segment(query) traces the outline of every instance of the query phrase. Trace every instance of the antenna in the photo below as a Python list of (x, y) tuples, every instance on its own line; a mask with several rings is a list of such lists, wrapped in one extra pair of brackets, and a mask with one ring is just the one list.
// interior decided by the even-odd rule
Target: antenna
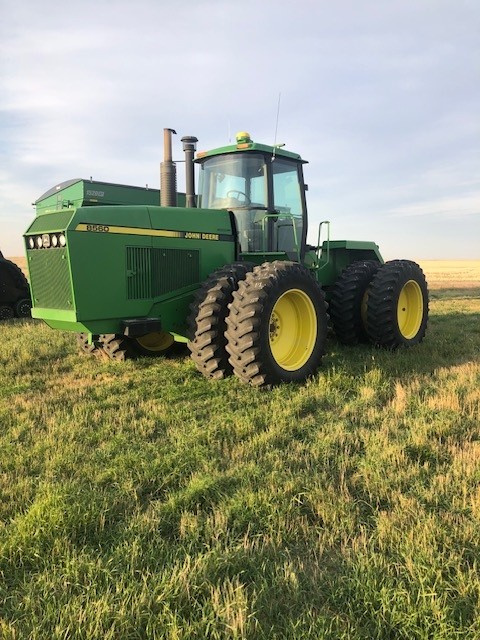
[(274, 149), (272, 157), (272, 161), (274, 161), (275, 157), (276, 149), (276, 144), (278, 127), (279, 119), (280, 108), (281, 98), (281, 92), (279, 92), (278, 99), (277, 107), (276, 122), (275, 128), (274, 143)]

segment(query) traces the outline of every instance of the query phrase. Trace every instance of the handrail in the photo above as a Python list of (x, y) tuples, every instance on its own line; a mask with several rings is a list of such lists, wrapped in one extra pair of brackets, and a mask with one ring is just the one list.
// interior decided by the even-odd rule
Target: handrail
[(320, 269), (324, 268), (329, 262), (330, 258), (330, 221), (324, 220), (319, 223), (318, 233), (318, 237), (316, 251), (316, 256), (318, 261), (320, 262), (322, 244), (321, 242), (321, 236), (322, 226), (326, 225), (327, 229), (326, 248), (326, 260)]
[[(261, 220), (262, 224), (263, 247), (263, 251), (265, 254), (266, 250), (265, 243), (266, 243), (265, 222), (268, 218), (276, 218), (289, 219), (292, 221), (292, 225), (294, 238), (295, 249), (297, 254), (298, 262), (300, 262), (300, 247), (298, 241), (297, 231), (295, 223), (295, 219), (300, 217), (289, 213), (270, 213), (264, 215)], [(278, 243), (277, 245), (277, 251), (278, 249)]]

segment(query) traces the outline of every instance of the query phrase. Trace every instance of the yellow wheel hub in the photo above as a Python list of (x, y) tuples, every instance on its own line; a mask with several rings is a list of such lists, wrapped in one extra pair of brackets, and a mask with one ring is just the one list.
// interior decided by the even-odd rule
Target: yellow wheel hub
[(165, 332), (153, 332), (136, 339), (140, 346), (147, 350), (154, 352), (161, 352), (166, 350), (173, 344), (174, 340), (173, 336), (169, 333)]
[(277, 364), (287, 371), (295, 371), (301, 368), (309, 359), (315, 346), (317, 334), (317, 318), (314, 306), (309, 296), (301, 290), (293, 289), (284, 293), (277, 301), (272, 310), (269, 321), (269, 341), (272, 354)]
[(423, 317), (423, 293), (418, 283), (413, 280), (409, 280), (403, 287), (400, 293), (397, 309), (397, 317), (399, 330), (405, 339), (411, 339), (415, 337), (420, 329)]

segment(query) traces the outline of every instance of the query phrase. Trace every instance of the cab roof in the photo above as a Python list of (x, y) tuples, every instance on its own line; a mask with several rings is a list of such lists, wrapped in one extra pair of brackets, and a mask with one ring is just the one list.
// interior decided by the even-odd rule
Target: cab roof
[(302, 163), (307, 163), (307, 161), (303, 160), (299, 154), (285, 150), (282, 145), (276, 145), (272, 146), (254, 142), (247, 132), (239, 132), (236, 137), (236, 144), (233, 144), (207, 151), (199, 151), (196, 155), (196, 161), (201, 161), (205, 158), (209, 157), (241, 152), (259, 152), (274, 156), (284, 157), (298, 161)]

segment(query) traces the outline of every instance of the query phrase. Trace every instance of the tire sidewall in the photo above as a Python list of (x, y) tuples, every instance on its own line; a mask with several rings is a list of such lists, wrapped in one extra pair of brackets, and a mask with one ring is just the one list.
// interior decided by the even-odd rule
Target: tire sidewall
[[(396, 284), (394, 300), (395, 301), (394, 308), (392, 309), (394, 325), (394, 332), (399, 342), (406, 346), (412, 346), (420, 342), (423, 338), (425, 334), (428, 317), (428, 290), (424, 278), (420, 278), (416, 270), (410, 264), (408, 268)], [(414, 281), (419, 286), (422, 296), (422, 319), (419, 327), (415, 335), (411, 338), (406, 338), (401, 332), (398, 321), (398, 305), (401, 292), (404, 286), (410, 281)]]
[[(314, 372), (318, 366), (319, 361), (324, 352), (324, 340), (326, 332), (326, 313), (323, 298), (319, 293), (319, 287), (307, 271), (299, 267), (299, 270), (279, 271), (276, 279), (272, 280), (268, 289), (263, 311), (264, 319), (259, 328), (259, 355), (263, 361), (264, 367), (269, 378), (280, 379), (286, 382), (303, 380)], [(282, 295), (295, 289), (299, 290), (307, 295), (313, 306), (315, 311), (317, 326), (315, 345), (306, 363), (300, 368), (294, 371), (286, 370), (278, 364), (273, 355), (270, 344), (270, 319), (274, 306)], [(303, 271), (307, 277), (303, 278), (297, 276)]]
[[(393, 348), (401, 346), (406, 347), (410, 347), (420, 343), (423, 339), (425, 334), (428, 321), (428, 289), (426, 281), (422, 271), (416, 263), (405, 260), (393, 260), (384, 264), (382, 268), (377, 272), (377, 276), (381, 275), (383, 269), (391, 269), (400, 268), (401, 270), (392, 287), (388, 295), (389, 298), (388, 319), (391, 329), (393, 339), (393, 343), (389, 342), (385, 344), (381, 341), (378, 344)], [(406, 338), (401, 331), (398, 321), (398, 307), (400, 295), (403, 288), (409, 281), (413, 281), (419, 286), (422, 297), (422, 318), (418, 329), (415, 335), (411, 338)]]

